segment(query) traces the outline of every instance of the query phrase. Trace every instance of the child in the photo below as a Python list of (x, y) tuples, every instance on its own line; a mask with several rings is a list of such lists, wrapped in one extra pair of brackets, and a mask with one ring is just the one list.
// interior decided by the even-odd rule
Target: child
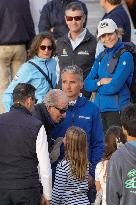
[(126, 137), (123, 132), (122, 128), (117, 126), (112, 126), (107, 130), (105, 138), (105, 152), (104, 156), (103, 161), (99, 162), (96, 167), (95, 174), (95, 181), (96, 179), (95, 185), (96, 183), (97, 196), (95, 201), (95, 205), (99, 205), (101, 204), (100, 201), (102, 201), (102, 205), (106, 205), (106, 183), (107, 169), (107, 165), (108, 161), (111, 157), (111, 156), (120, 146), (126, 142)]
[(58, 164), (55, 177), (55, 181), (52, 196), (52, 205), (69, 205), (67, 204), (74, 205), (88, 205), (90, 204), (87, 196), (88, 188), (88, 180), (89, 168), (89, 164), (87, 156), (87, 143), (86, 134), (81, 128), (72, 126), (66, 132), (64, 139), (65, 154), (65, 158)]

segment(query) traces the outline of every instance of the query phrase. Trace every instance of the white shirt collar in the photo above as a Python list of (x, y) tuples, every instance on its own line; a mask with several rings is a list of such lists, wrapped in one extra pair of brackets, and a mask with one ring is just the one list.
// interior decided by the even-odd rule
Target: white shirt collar
[(86, 27), (79, 35), (75, 40), (72, 40), (71, 35), (70, 37), (70, 32), (68, 33), (68, 37), (71, 43), (73, 50), (82, 42), (86, 34), (87, 30)]

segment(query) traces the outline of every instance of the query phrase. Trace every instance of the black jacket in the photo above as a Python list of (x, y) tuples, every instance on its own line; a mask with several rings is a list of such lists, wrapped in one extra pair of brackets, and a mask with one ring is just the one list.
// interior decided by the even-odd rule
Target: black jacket
[(26, 45), (30, 44), (31, 41), (35, 35), (34, 26), (30, 10), (29, 0), (20, 0), (22, 1), (16, 0), (11, 0), (13, 1), (5, 0), (0, 0), (0, 45), (5, 45), (28, 44)]
[[(95, 59), (96, 43), (96, 38), (87, 30), (86, 34), (82, 42), (76, 47), (74, 51), (73, 50), (71, 43), (68, 37), (68, 35), (66, 35), (63, 37), (57, 40), (57, 54), (59, 61), (60, 72), (67, 66), (72, 65), (76, 65), (80, 67), (83, 70), (84, 80), (90, 71)], [(59, 88), (60, 86), (61, 85), (59, 81)]]
[(55, 124), (52, 120), (44, 104), (42, 103), (38, 103), (40, 104), (35, 105), (34, 110), (33, 108), (32, 115), (34, 116), (41, 121), (45, 128), (47, 136), (49, 150), (49, 152), (53, 143), (52, 139), (50, 135), (50, 134), (52, 130), (55, 126)]
[(55, 38), (56, 39), (60, 37), (65, 35), (68, 31), (67, 25), (66, 25), (64, 17), (65, 11), (65, 9), (68, 3), (75, 2), (79, 2), (81, 3), (84, 10), (84, 12), (86, 15), (86, 20), (84, 26), (86, 26), (87, 20), (87, 16), (88, 12), (85, 3), (81, 2), (77, 0), (53, 0), (44, 5), (44, 6), (42, 10), (38, 27), (39, 27), (39, 32), (48, 31), (52, 28), (54, 28), (53, 33), (53, 34)]
[(9, 112), (0, 115), (0, 189), (27, 189), (36, 187), (40, 187), (38, 171), (37, 167), (38, 163), (36, 151), (36, 140), (40, 129), (42, 125), (40, 121), (34, 118), (28, 110), (24, 107), (20, 105), (14, 105)]

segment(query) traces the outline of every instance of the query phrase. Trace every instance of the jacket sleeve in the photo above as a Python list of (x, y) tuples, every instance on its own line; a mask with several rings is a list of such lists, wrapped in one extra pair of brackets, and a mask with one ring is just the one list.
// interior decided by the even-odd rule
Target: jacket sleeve
[(5, 108), (7, 112), (9, 111), (11, 106), (12, 106), (13, 102), (13, 96), (12, 96), (14, 88), (20, 83), (29, 83), (31, 74), (30, 71), (29, 67), (27, 63), (26, 63), (22, 65), (12, 81), (9, 85), (7, 89), (5, 90), (2, 100)]
[(121, 173), (119, 169), (118, 164), (114, 158), (114, 155), (110, 160), (108, 164), (107, 176), (106, 189), (106, 199), (107, 205), (118, 205), (120, 204), (120, 200), (122, 191), (122, 186)]
[(101, 161), (103, 156), (104, 150), (104, 136), (102, 123), (100, 115), (98, 108), (94, 111), (95, 115), (93, 117), (91, 138), (90, 143), (90, 147), (91, 151), (90, 156), (90, 160), (91, 164), (90, 169), (90, 175), (94, 177), (95, 176), (95, 172), (96, 164), (100, 161)]
[(99, 81), (98, 73), (99, 63), (100, 54), (96, 59), (92, 68), (91, 69), (91, 70), (84, 82), (84, 89), (89, 92), (96, 91), (98, 88), (97, 82)]
[(52, 2), (48, 2), (50, 3), (45, 4), (41, 12), (40, 18), (38, 26), (39, 30), (39, 32), (48, 31), (50, 31), (51, 27), (50, 16), (49, 17), (49, 12), (51, 12), (49, 6), (49, 4)]
[(36, 142), (36, 151), (39, 164), (39, 172), (41, 181), (43, 188), (43, 195), (47, 200), (51, 200), (52, 186), (52, 174), (50, 161), (49, 157), (48, 148), (47, 136), (45, 131), (44, 126), (42, 126), (39, 131)]
[(100, 86), (99, 91), (100, 94), (105, 95), (110, 95), (115, 94), (120, 91), (120, 90), (126, 82), (130, 75), (133, 75), (134, 66), (133, 59), (132, 55), (130, 53), (126, 52), (120, 57), (120, 58), (117, 66), (112, 78), (112, 81), (108, 84), (107, 84)]
[(53, 190), (52, 195), (52, 205), (60, 205), (61, 203), (64, 192), (64, 188), (66, 185), (67, 179), (67, 175), (65, 169), (63, 167), (62, 163), (59, 163), (56, 170), (55, 179)]

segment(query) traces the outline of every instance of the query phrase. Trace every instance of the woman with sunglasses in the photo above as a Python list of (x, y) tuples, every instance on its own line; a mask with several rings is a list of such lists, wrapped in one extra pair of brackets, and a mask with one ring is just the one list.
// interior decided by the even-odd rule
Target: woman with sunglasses
[(10, 111), (9, 110), (13, 102), (12, 95), (13, 91), (15, 87), (18, 83), (29, 83), (33, 85), (36, 89), (36, 98), (38, 101), (38, 103), (41, 103), (47, 93), (51, 88), (55, 88), (57, 79), (56, 70), (57, 61), (52, 57), (55, 55), (56, 47), (54, 39), (50, 33), (48, 32), (44, 32), (46, 33), (41, 33), (39, 34), (34, 38), (29, 51), (28, 52), (28, 61), (22, 65), (13, 80), (8, 87), (5, 92), (3, 97), (3, 101), (6, 111)]
[(131, 53), (125, 50), (119, 57), (115, 67), (113, 67), (114, 63), (113, 60), (116, 59), (116, 55), (124, 48), (124, 44), (120, 39), (120, 32), (115, 22), (111, 19), (105, 19), (100, 21), (98, 27), (98, 32), (97, 36), (100, 41), (104, 45), (105, 49), (96, 59), (94, 64), (89, 74), (86, 79), (84, 84), (86, 90), (91, 92), (95, 92), (96, 94), (93, 100), (95, 104), (99, 107), (105, 132), (110, 126), (114, 125), (121, 126), (120, 117), (120, 113), (124, 107), (130, 103), (131, 94), (129, 89), (131, 84), (133, 75), (134, 67), (133, 57)]

